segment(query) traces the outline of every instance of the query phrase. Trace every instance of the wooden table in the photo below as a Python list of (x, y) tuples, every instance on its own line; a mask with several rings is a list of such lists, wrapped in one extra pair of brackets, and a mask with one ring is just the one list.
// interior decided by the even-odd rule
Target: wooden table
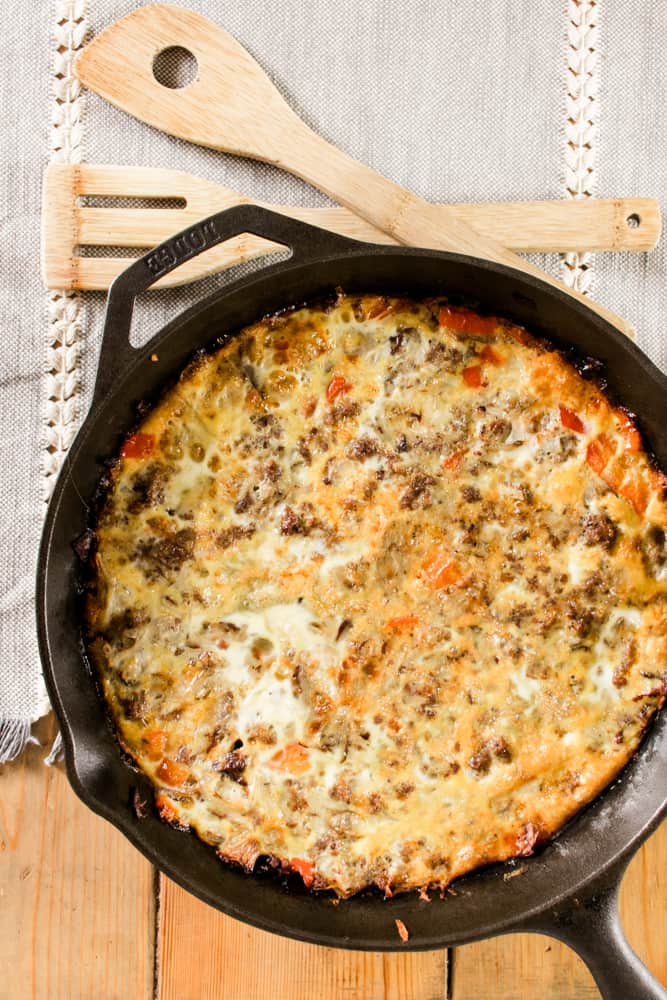
[[(515, 935), (446, 952), (383, 955), (348, 952), (295, 943), (249, 927), (212, 910), (159, 874), (114, 828), (84, 807), (71, 791), (61, 767), (45, 768), (43, 748), (31, 746), (21, 759), (0, 769), (0, 1000), (237, 1000), (445, 1000), (581, 1000), (599, 997), (591, 977), (574, 953), (551, 939), (533, 935)], [(622, 919), (632, 945), (662, 982), (667, 984), (667, 827), (665, 823), (634, 859), (622, 889)], [(38, 736), (46, 743), (56, 730), (50, 718), (38, 726)]]

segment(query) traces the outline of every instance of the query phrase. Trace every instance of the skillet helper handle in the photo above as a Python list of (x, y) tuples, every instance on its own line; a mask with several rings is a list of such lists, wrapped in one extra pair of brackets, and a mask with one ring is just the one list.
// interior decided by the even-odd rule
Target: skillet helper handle
[(104, 398), (133, 359), (150, 350), (150, 345), (139, 351), (129, 342), (135, 299), (168, 273), (220, 243), (244, 233), (251, 233), (287, 247), (292, 251), (289, 260), (269, 266), (274, 268), (287, 267), (302, 260), (314, 261), (323, 259), (341, 249), (363, 244), (253, 204), (243, 204), (219, 212), (174, 235), (137, 260), (114, 280), (109, 289), (101, 348), (93, 401), (95, 405)]
[(594, 978), (603, 1000), (667, 1000), (667, 991), (654, 977), (632, 949), (621, 926), (618, 903), (620, 884), (629, 859), (624, 859), (601, 877), (579, 897), (572, 897), (559, 908), (529, 920), (521, 929), (547, 934), (562, 941), (575, 950), (585, 963)]

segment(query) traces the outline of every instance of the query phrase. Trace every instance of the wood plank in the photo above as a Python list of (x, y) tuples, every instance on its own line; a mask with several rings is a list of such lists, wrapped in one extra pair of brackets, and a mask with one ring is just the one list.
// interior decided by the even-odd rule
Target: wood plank
[(623, 925), (628, 939), (633, 948), (663, 985), (667, 987), (667, 821), (653, 835), (633, 859), (624, 879), (621, 890), (621, 913)]
[(599, 994), (592, 977), (579, 957), (562, 943), (540, 935), (518, 934), (501, 937), (456, 949), (453, 955), (451, 1000), (549, 1000), (598, 1000)]
[(303, 944), (255, 929), (223, 915), (186, 893), (167, 878), (162, 876), (160, 896), (158, 1000), (265, 1000), (276, 997), (285, 1000), (444, 1000), (446, 991), (446, 952), (387, 954), (354, 952)]
[[(567, 1000), (598, 1000), (599, 994), (589, 972), (575, 953), (560, 943), (542, 936), (525, 934), (509, 936), (456, 949), (453, 957), (452, 1000)], [(631, 864), (623, 883), (621, 893), (621, 911), (623, 923), (630, 943), (658, 979), (667, 987), (667, 833), (667, 823), (663, 825), (642, 848)]]
[[(71, 789), (61, 767), (48, 768), (43, 764), (44, 748), (31, 746), (19, 760), (0, 768), (0, 995), (15, 1000), (87, 1000), (92, 997), (101, 1000), (153, 1000), (153, 982), (155, 921), (153, 872), (151, 866), (115, 829), (84, 806)], [(56, 730), (51, 719), (41, 722), (38, 735), (46, 742)]]

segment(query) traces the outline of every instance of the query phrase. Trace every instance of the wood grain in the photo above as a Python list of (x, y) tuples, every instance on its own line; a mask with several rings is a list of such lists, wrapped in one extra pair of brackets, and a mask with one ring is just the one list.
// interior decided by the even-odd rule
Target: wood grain
[[(44, 748), (31, 746), (18, 761), (0, 768), (0, 998), (10, 1000), (152, 1000), (155, 920), (152, 867), (114, 828), (87, 809), (72, 792), (61, 767), (48, 768), (43, 764)], [(44, 740), (56, 732), (51, 720), (45, 720), (38, 729)]]
[[(215, 212), (250, 201), (237, 192), (183, 171), (152, 167), (49, 163), (44, 173), (42, 225), (42, 271), (45, 284), (52, 289), (104, 290), (128, 264), (128, 257), (118, 256), (117, 247), (148, 249)], [(515, 249), (544, 251), (645, 250), (653, 246), (660, 233), (660, 211), (653, 199), (628, 198), (454, 205), (459, 217), (482, 234)], [(276, 245), (250, 234), (226, 242), (167, 275), (159, 285), (173, 285), (195, 280), (275, 250)], [(267, 205), (265, 207), (346, 236), (377, 243), (394, 243), (391, 237), (343, 207), (309, 208)], [(160, 199), (154, 208), (84, 203), (98, 198)], [(165, 207), (165, 200), (181, 199), (183, 207)], [(96, 256), (84, 256), (82, 248), (96, 247)], [(640, 221), (633, 227), (628, 224), (629, 217)], [(102, 257), (99, 249), (107, 247), (108, 253)]]
[[(101, 32), (79, 55), (74, 68), (78, 78), (87, 86), (117, 106), (164, 132), (208, 147), (263, 160), (287, 170), (325, 192), (330, 197), (402, 243), (462, 253), (506, 265), (554, 286), (626, 333), (631, 325), (614, 313), (564, 285), (496, 241), (482, 236), (460, 218), (452, 206), (431, 204), (359, 162), (318, 136), (292, 111), (260, 66), (230, 33), (200, 14), (167, 4), (153, 4), (133, 11)], [(195, 56), (198, 68), (196, 78), (187, 86), (176, 90), (162, 86), (153, 75), (154, 58), (165, 48), (184, 44)]]
[[(498, 938), (457, 949), (454, 954), (452, 976), (452, 1000), (579, 1000), (597, 1000), (599, 993), (585, 965), (573, 951), (555, 940), (538, 935), (524, 934)], [(621, 915), (624, 928), (631, 945), (656, 977), (667, 987), (667, 823), (663, 825), (641, 849), (630, 865), (621, 889)]]
[(573, 951), (555, 940), (539, 935), (521, 934), (502, 937), (456, 949), (453, 956), (451, 1000), (550, 1000), (598, 1000), (600, 995), (585, 965)]
[(621, 888), (620, 907), (623, 926), (630, 944), (657, 978), (667, 989), (667, 822), (662, 825), (640, 850), (631, 863)]
[(339, 1000), (444, 1000), (446, 992), (446, 952), (380, 954), (354, 952), (303, 944), (255, 929), (223, 915), (186, 893), (167, 878), (161, 877), (159, 931), (159, 972), (157, 1000)]

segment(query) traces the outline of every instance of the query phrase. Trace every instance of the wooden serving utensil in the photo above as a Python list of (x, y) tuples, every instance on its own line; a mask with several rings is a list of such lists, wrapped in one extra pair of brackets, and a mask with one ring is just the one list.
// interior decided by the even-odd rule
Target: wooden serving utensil
[[(574, 291), (495, 241), (480, 235), (460, 217), (452, 206), (432, 205), (354, 159), (317, 135), (291, 110), (263, 70), (229, 32), (199, 14), (166, 4), (156, 4), (135, 10), (103, 31), (76, 59), (75, 70), (82, 83), (117, 106), (158, 129), (200, 145), (266, 161), (299, 176), (402, 243), (456, 252), (497, 262), (541, 279), (581, 302), (622, 331), (631, 334), (632, 326), (609, 310)], [(153, 73), (155, 59), (162, 51), (175, 46), (188, 48), (197, 60), (197, 77), (186, 87), (171, 89), (160, 84)]]
[[(146, 250), (215, 211), (251, 201), (233, 190), (183, 171), (160, 168), (80, 164), (50, 164), (46, 169), (43, 182), (42, 265), (44, 281), (48, 288), (98, 290), (108, 288), (112, 280), (128, 265), (128, 258), (117, 254), (118, 247)], [(660, 219), (659, 207), (650, 199), (629, 198), (455, 205), (458, 215), (479, 233), (514, 249), (545, 251), (648, 249), (656, 240), (660, 226), (629, 226), (628, 217)], [(163, 278), (158, 287), (189, 282), (279, 249), (275, 244), (249, 233), (217, 246)], [(265, 205), (270, 209), (356, 239), (392, 243), (393, 238), (348, 210), (340, 207), (310, 208)], [(115, 198), (153, 200), (153, 207), (85, 203)], [(181, 201), (180, 207), (167, 207), (165, 201)], [(95, 256), (85, 255), (85, 248), (95, 247)]]

